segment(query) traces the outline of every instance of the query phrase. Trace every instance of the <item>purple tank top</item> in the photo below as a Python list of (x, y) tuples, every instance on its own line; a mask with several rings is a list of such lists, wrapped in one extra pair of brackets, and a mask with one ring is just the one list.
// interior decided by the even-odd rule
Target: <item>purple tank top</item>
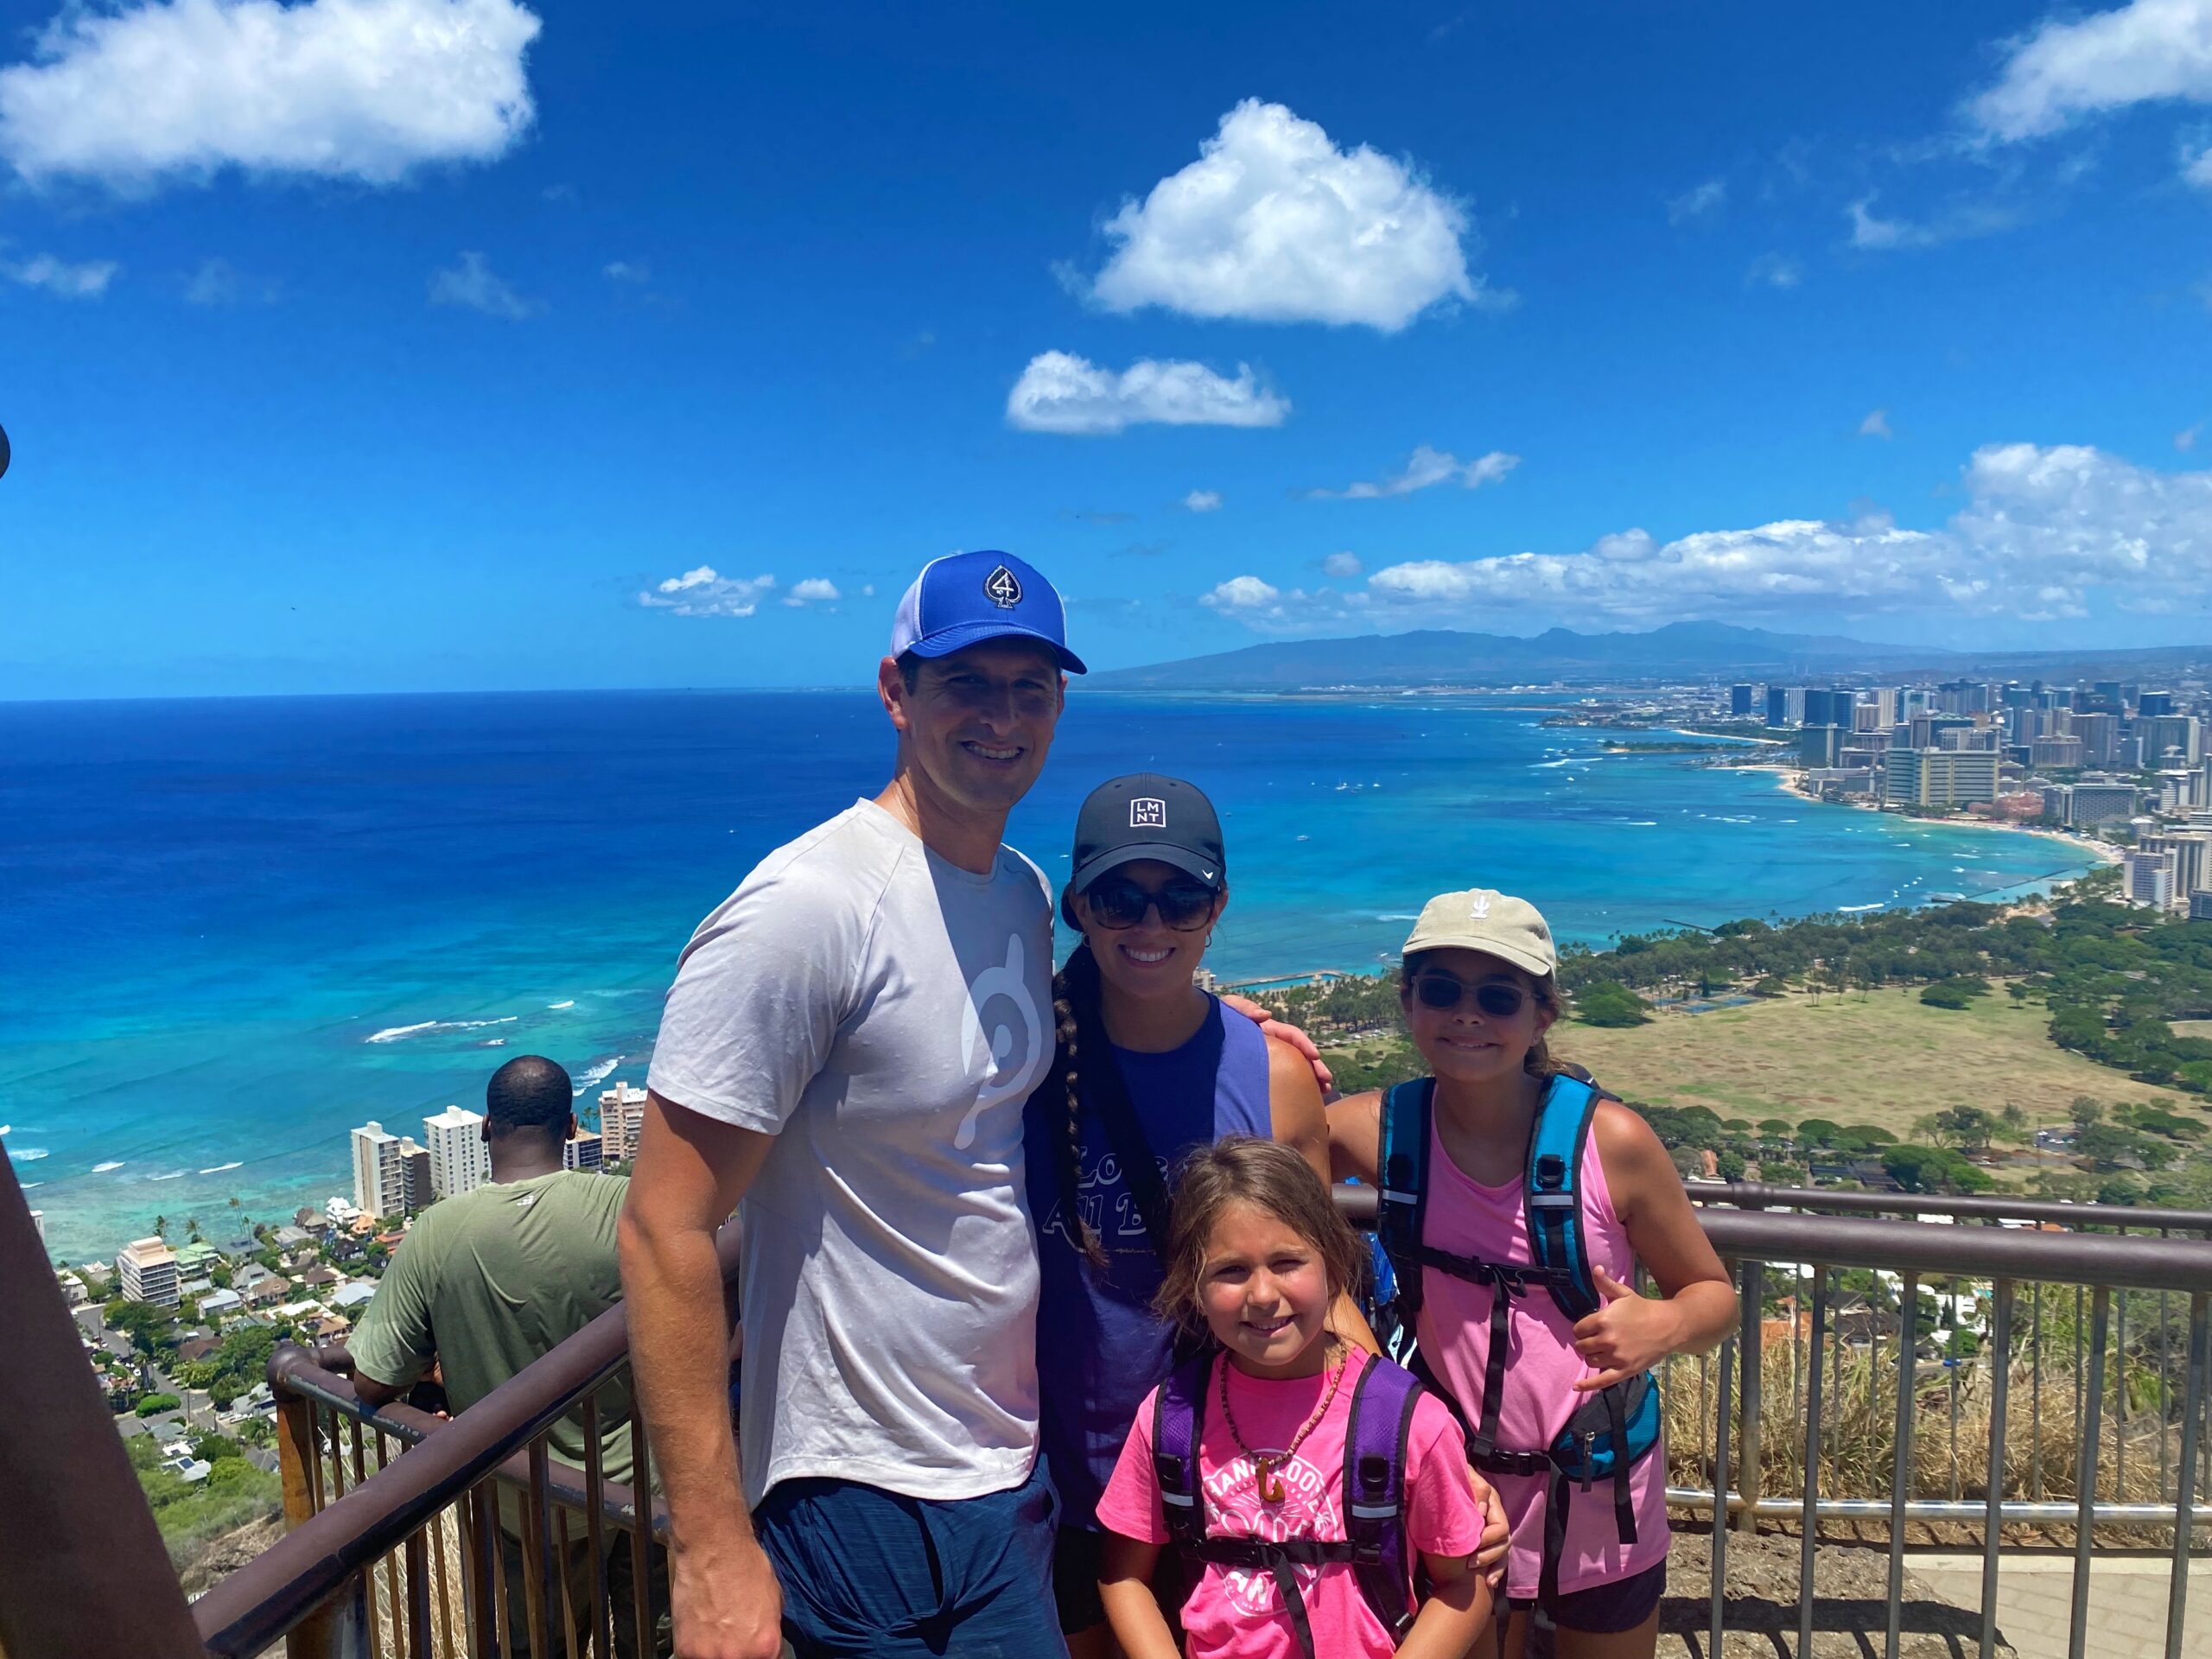
[[(1095, 1530), (1095, 1511), (1144, 1396), (1170, 1370), (1174, 1332), (1149, 1310), (1162, 1275), (1158, 1256), (1122, 1173), (1106, 1128), (1087, 1098), (1079, 1116), (1079, 1202), (1108, 1256), (1103, 1271), (1087, 1266), (1063, 1209), (1059, 1177), (1067, 1111), (1064, 1083), (1055, 1075), (1032, 1093), (1024, 1112), (1027, 1183), (1039, 1244), (1041, 1290), (1037, 1332), (1041, 1451), (1063, 1503), (1062, 1524)], [(1179, 1048), (1158, 1054), (1114, 1049), (1132, 1106), (1164, 1176), (1185, 1151), (1236, 1132), (1266, 1138), (1271, 1131), (1267, 1039), (1253, 1020), (1224, 1011), (1216, 998), (1197, 1034)]]

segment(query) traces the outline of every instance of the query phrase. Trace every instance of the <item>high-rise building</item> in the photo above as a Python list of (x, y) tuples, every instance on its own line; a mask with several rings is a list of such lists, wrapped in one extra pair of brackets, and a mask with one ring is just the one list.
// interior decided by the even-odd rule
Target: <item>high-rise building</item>
[(1768, 728), (1781, 728), (1789, 724), (1789, 688), (1781, 685), (1769, 684), (1766, 689), (1764, 723)]
[(2175, 860), (2171, 852), (2138, 849), (2128, 852), (2124, 858), (2124, 893), (2130, 903), (2164, 910), (2172, 906), (2175, 890)]
[(2138, 792), (2132, 784), (2084, 781), (2066, 787), (2063, 820), (2069, 827), (2094, 828), (2109, 823), (2127, 822), (2134, 815)]
[(1886, 755), (1884, 800), (1923, 807), (1951, 807), (1994, 800), (1998, 793), (1999, 756), (1995, 751), (1892, 747)]
[(2188, 894), (2188, 919), (2212, 921), (2212, 891), (2196, 891)]
[(122, 1295), (127, 1300), (176, 1307), (180, 1303), (179, 1278), (175, 1255), (162, 1238), (157, 1236), (138, 1239), (118, 1250), (116, 1260)]
[(450, 1105), (442, 1111), (424, 1120), (432, 1185), (437, 1196), (449, 1198), (474, 1190), (488, 1179), (488, 1152), (483, 1135), (484, 1116)]
[(2030, 763), (2036, 766), (2064, 769), (2079, 768), (2083, 763), (2083, 747), (2081, 738), (2070, 736), (2037, 737), (2030, 745)]
[(2171, 858), (2173, 874), (2172, 895), (2177, 901), (2191, 892), (2212, 887), (2212, 836), (2195, 830), (2142, 836), (2136, 843), (2139, 850), (2146, 854), (2165, 853)]
[(1848, 728), (1853, 725), (1851, 709), (1856, 695), (1851, 691), (1808, 688), (1804, 692), (1804, 709), (1802, 724), (1807, 727), (1838, 726)]
[(599, 1097), (600, 1128), (605, 1158), (610, 1163), (625, 1163), (636, 1157), (648, 1091), (616, 1081), (613, 1087), (602, 1092)]
[(2143, 691), (2137, 699), (2136, 712), (2139, 719), (2171, 715), (2175, 713), (2173, 695), (2170, 692), (2159, 691)]
[(1798, 748), (1801, 765), (1808, 768), (1831, 768), (1840, 765), (1844, 729), (1834, 724), (1808, 724), (1800, 730)]
[(1902, 694), (1897, 687), (1875, 687), (1864, 695), (1876, 712), (1872, 728), (1878, 729), (1896, 724), (1899, 721)]
[(603, 1147), (601, 1134), (580, 1127), (563, 1146), (563, 1166), (564, 1169), (596, 1171), (603, 1166)]
[(2141, 741), (2139, 765), (2145, 769), (2157, 769), (2171, 763), (2193, 766), (2203, 759), (2199, 722), (2191, 715), (2164, 715), (2147, 718), (2139, 718), (2135, 725)]
[(1752, 715), (1754, 686), (1749, 683), (1737, 683), (1732, 685), (1730, 691), (1730, 712), (1732, 719), (1747, 719)]
[(2083, 765), (2109, 768), (2119, 761), (2120, 721), (2111, 714), (2075, 712), (2069, 715), (2069, 731), (2082, 742)]
[(355, 1206), (365, 1214), (382, 1217), (405, 1213), (405, 1169), (400, 1154), (400, 1139), (383, 1130), (380, 1124), (373, 1121), (351, 1132)]
[(428, 1150), (409, 1137), (401, 1137), (398, 1154), (402, 1167), (404, 1201), (406, 1213), (412, 1215), (428, 1207), (436, 1197), (430, 1158)]

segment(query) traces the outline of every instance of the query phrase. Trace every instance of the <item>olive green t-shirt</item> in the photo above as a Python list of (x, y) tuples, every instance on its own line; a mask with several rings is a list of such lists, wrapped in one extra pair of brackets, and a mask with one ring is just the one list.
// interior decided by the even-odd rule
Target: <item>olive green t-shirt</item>
[[(404, 1388), (438, 1362), (452, 1411), (462, 1412), (620, 1300), (616, 1228), (629, 1180), (588, 1171), (561, 1171), (513, 1183), (493, 1183), (434, 1205), (418, 1215), (346, 1344), (358, 1370), (376, 1381)], [(608, 1480), (628, 1483), (632, 1476), (631, 1404), (626, 1372), (602, 1387), (598, 1395), (603, 1474)], [(581, 1412), (557, 1420), (548, 1434), (551, 1455), (581, 1470), (585, 1461)]]

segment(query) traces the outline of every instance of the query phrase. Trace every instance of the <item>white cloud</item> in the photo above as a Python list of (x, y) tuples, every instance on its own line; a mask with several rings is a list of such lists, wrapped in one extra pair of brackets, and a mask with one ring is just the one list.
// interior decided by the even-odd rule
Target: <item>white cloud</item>
[(1184, 499), (1181, 505), (1187, 510), (1194, 513), (1205, 513), (1217, 511), (1223, 505), (1224, 499), (1220, 493), (1208, 490), (1193, 489)]
[(1218, 584), (1201, 598), (1201, 603), (1217, 610), (1232, 613), (1262, 612), (1277, 605), (1282, 596), (1281, 590), (1258, 577), (1243, 574)]
[(1459, 562), (1422, 560), (1388, 567), (1368, 578), (1373, 601), (1417, 610), (1424, 620), (1524, 608), (1561, 618), (1587, 613), (1640, 624), (1688, 616), (1761, 616), (1819, 607), (1846, 614), (1929, 609), (2031, 620), (2082, 617), (2097, 594), (2125, 611), (2171, 612), (2212, 605), (2212, 471), (2159, 473), (2088, 446), (1987, 445), (1973, 454), (1962, 474), (1967, 505), (1937, 531), (1903, 530), (1878, 513), (1848, 521), (1784, 520), (1746, 529), (1697, 532), (1662, 543), (1640, 529), (1606, 537), (1579, 554), (1521, 553)]
[(1279, 426), (1290, 412), (1289, 401), (1262, 387), (1249, 367), (1240, 364), (1233, 381), (1193, 361), (1141, 359), (1119, 374), (1073, 354), (1053, 351), (1033, 357), (1007, 397), (1007, 422), (1020, 429), (1070, 434), (1111, 434), (1143, 423), (1262, 427)]
[(793, 584), (782, 601), (785, 605), (794, 607), (834, 604), (842, 597), (831, 581), (822, 578), (805, 578)]
[(643, 607), (666, 609), (683, 617), (751, 617), (777, 586), (775, 577), (767, 574), (752, 579), (722, 578), (712, 566), (702, 565), (659, 582), (654, 588), (639, 593), (637, 601)]
[(1501, 481), (1520, 464), (1520, 456), (1495, 450), (1463, 464), (1455, 454), (1421, 444), (1412, 453), (1403, 471), (1383, 480), (1355, 482), (1340, 490), (1313, 489), (1305, 492), (1309, 499), (1368, 499), (1405, 495), (1449, 481), (1457, 481), (1471, 490)]
[(1705, 181), (1681, 195), (1672, 199), (1666, 204), (1669, 222), (1678, 226), (1716, 214), (1725, 203), (1726, 191), (1725, 181), (1717, 177)]
[(1802, 269), (1795, 260), (1777, 253), (1766, 253), (1755, 259), (1747, 271), (1745, 280), (1746, 286), (1765, 286), (1785, 290), (1796, 288), (1802, 280)]
[(650, 281), (651, 274), (649, 264), (644, 261), (626, 261), (619, 260), (607, 263), (602, 269), (603, 276), (612, 281), (643, 283)]
[(75, 299), (97, 298), (103, 296), (120, 268), (115, 261), (92, 261), (71, 264), (44, 252), (29, 258), (0, 264), (0, 270), (18, 284), (43, 289), (59, 297)]
[(33, 61), (0, 69), (0, 154), (28, 179), (86, 175), (119, 188), (144, 187), (168, 175), (204, 179), (226, 167), (393, 183), (420, 163), (493, 160), (507, 151), (534, 118), (523, 57), (541, 21), (514, 0), (314, 0), (287, 6), (267, 0), (156, 0), (115, 11), (70, 4), (39, 36)]
[(1321, 126), (1279, 105), (1248, 99), (1224, 115), (1197, 161), (1157, 183), (1141, 204), (1129, 199), (1103, 229), (1119, 245), (1087, 291), (1100, 306), (1122, 313), (1154, 305), (1198, 317), (1363, 325), (1394, 333), (1440, 302), (1485, 302), (1486, 292), (1469, 271), (1463, 242), (1471, 225), (1465, 204), (1434, 189), (1414, 165), (1363, 146), (1338, 149)]
[(1349, 551), (1339, 551), (1328, 556), (1324, 559), (1322, 567), (1325, 574), (1332, 578), (1348, 579), (1360, 575), (1363, 569), (1363, 561), (1357, 555)]
[(274, 304), (279, 297), (280, 287), (274, 280), (248, 277), (226, 259), (216, 256), (205, 258), (187, 281), (183, 296), (188, 303), (206, 307), (220, 307), (247, 303)]
[(2200, 422), (2177, 432), (2172, 438), (2173, 448), (2179, 452), (2186, 453), (2193, 450), (2196, 446), (2203, 423)]
[(429, 286), (429, 300), (432, 304), (460, 306), (510, 321), (523, 321), (544, 309), (542, 302), (522, 296), (507, 282), (492, 271), (485, 255), (480, 251), (463, 251), (459, 266), (434, 273)]
[(1874, 198), (1871, 194), (1848, 205), (1845, 212), (1852, 223), (1852, 246), (1874, 250), (1930, 247), (1952, 241), (2000, 232), (2019, 224), (2021, 215), (2018, 210), (1994, 203), (1969, 201), (1953, 204), (1930, 219), (1922, 221), (1878, 218), (1871, 211)]
[(2193, 151), (2188, 145), (2183, 148), (2180, 157), (2183, 180), (2186, 182), (2199, 188), (2212, 189), (2212, 145), (2196, 147)]
[(2008, 44), (2006, 61), (1995, 84), (1969, 100), (1967, 117), (1981, 137), (2002, 143), (2056, 133), (2075, 118), (2151, 100), (2212, 101), (2212, 0), (2133, 0), (2130, 4), (2076, 18), (2053, 17)]
[(1859, 435), (1889, 440), (1894, 435), (1889, 423), (1886, 410), (1878, 408), (1869, 412), (1859, 425), (1858, 431)]

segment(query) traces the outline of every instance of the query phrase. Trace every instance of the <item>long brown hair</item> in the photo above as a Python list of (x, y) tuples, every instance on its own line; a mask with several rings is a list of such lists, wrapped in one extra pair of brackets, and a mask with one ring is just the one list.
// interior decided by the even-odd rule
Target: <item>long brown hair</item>
[[(1535, 976), (1511, 963), (1504, 965), (1518, 978), (1538, 1007), (1546, 1011), (1556, 1020), (1562, 1005), (1554, 975)], [(1522, 1066), (1529, 1076), (1543, 1081), (1570, 1072), (1567, 1065), (1554, 1058), (1548, 1050), (1547, 1037), (1540, 1035), (1527, 1051)], [(1414, 980), (1434, 953), (1424, 951), (1405, 957), (1402, 961), (1400, 993), (1402, 1007), (1409, 1007)]]
[(1176, 1168), (1165, 1276), (1154, 1300), (1154, 1313), (1188, 1329), (1204, 1330), (1198, 1297), (1211, 1235), (1224, 1210), (1243, 1203), (1279, 1220), (1313, 1246), (1323, 1262), (1331, 1300), (1360, 1285), (1366, 1256), (1359, 1239), (1338, 1212), (1328, 1188), (1300, 1154), (1281, 1142), (1235, 1134), (1190, 1151)]
[(1100, 981), (1098, 967), (1087, 941), (1077, 945), (1052, 982), (1056, 1041), (1053, 1071), (1064, 1082), (1065, 1106), (1064, 1132), (1055, 1138), (1055, 1157), (1061, 1210), (1071, 1238), (1090, 1267), (1102, 1269), (1108, 1261), (1097, 1233), (1081, 1211), (1080, 1124), (1083, 1070), (1085, 1061), (1078, 1039), (1079, 1027), (1099, 1030)]

